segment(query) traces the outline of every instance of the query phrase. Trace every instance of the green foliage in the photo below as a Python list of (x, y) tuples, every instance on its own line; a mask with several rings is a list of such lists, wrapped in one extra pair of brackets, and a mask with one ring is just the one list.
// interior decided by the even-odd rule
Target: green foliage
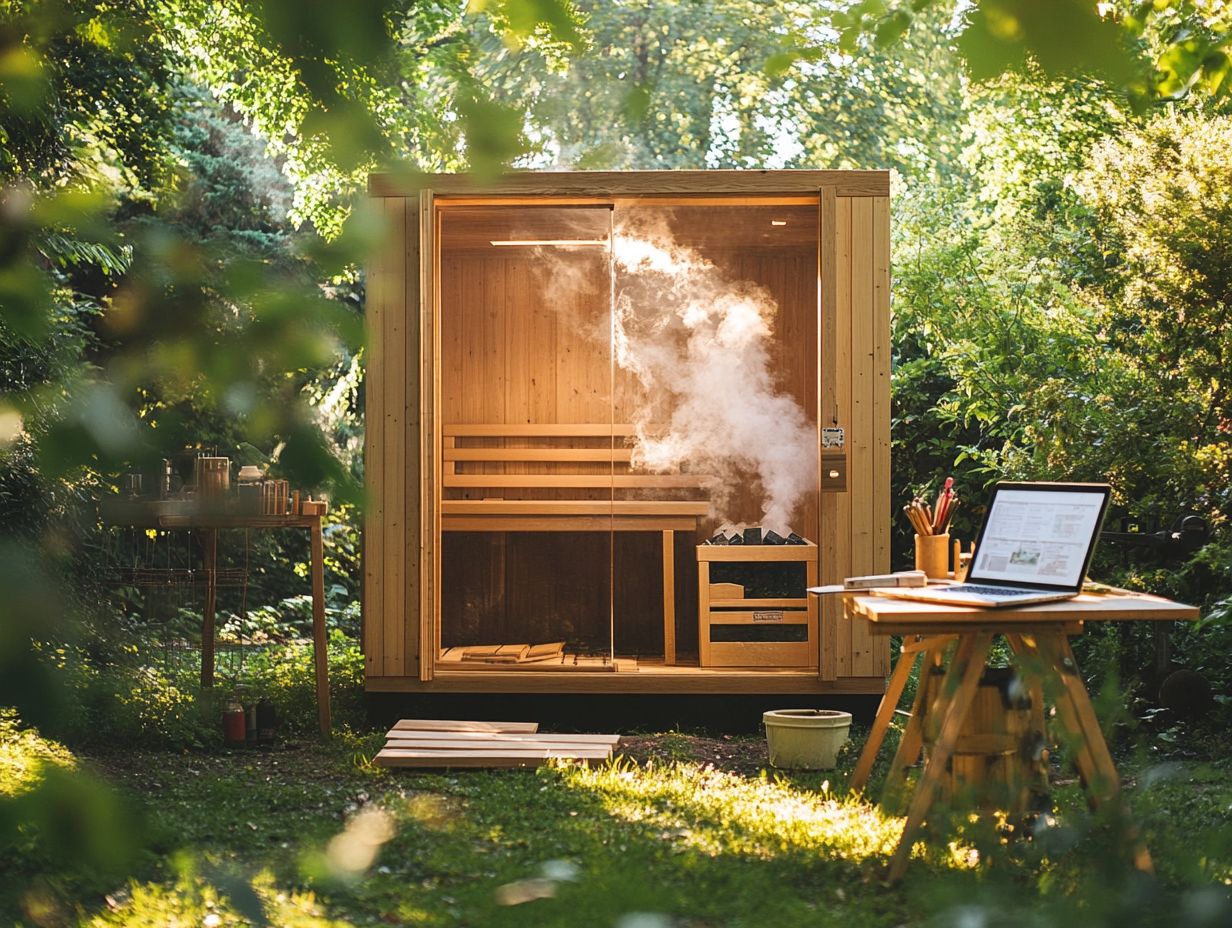
[(14, 712), (0, 709), (0, 874), (0, 914), (6, 921), (21, 912), (32, 923), (46, 923), (64, 917), (61, 900), (76, 895), (110, 890), (134, 862), (143, 840), (144, 826), (134, 808), (91, 775), (78, 771), (75, 757), (62, 746), (41, 737), (35, 730), (22, 727)]
[[(315, 682), (311, 641), (299, 640), (258, 650), (245, 665), (242, 685), (250, 694), (266, 694), (273, 700), (287, 731), (310, 735), (317, 730)], [(364, 657), (357, 640), (339, 629), (329, 631), (329, 666), (331, 706), (336, 726), (360, 728), (364, 726), (365, 716), (363, 697)]]
[(680, 0), (669, 3), (580, 3), (591, 44), (567, 72), (545, 68), (528, 116), (539, 132), (535, 163), (602, 169), (824, 167), (893, 167), (910, 176), (942, 178), (954, 173), (961, 142), (954, 133), (961, 92), (941, 13), (927, 15), (929, 25), (889, 53), (874, 49), (836, 51), (828, 45), (797, 55), (810, 36), (823, 34), (827, 12), (815, 4), (735, 2), (708, 4)]
[[(1172, 465), (1149, 475), (1166, 478), (1154, 487), (1162, 495), (1197, 491), (1191, 505), (1224, 515), (1232, 501), (1232, 352), (1232, 246), (1226, 231), (1232, 221), (1232, 169), (1223, 153), (1232, 142), (1232, 121), (1229, 117), (1167, 116), (1094, 148), (1090, 168), (1075, 179), (1075, 190), (1091, 211), (1085, 228), (1103, 261), (1103, 273), (1091, 290), (1103, 307), (1098, 320), (1111, 348), (1133, 360), (1129, 374), (1140, 393), (1150, 397), (1152, 406), (1141, 415)], [(1126, 397), (1116, 397), (1123, 408)]]
[[(1232, 64), (1227, 50), (1232, 40), (1232, 15), (1220, 0), (1156, 0), (1097, 3), (1092, 0), (980, 0), (963, 10), (963, 26), (957, 42), (968, 72), (975, 81), (987, 81), (1009, 74), (1029, 74), (1041, 69), (1048, 78), (1075, 77), (1095, 80), (1119, 93), (1138, 113), (1165, 101), (1184, 99), (1193, 92), (1207, 99), (1224, 100), (1232, 84), (1228, 79)], [(888, 47), (915, 29), (923, 29), (920, 12), (950, 5), (932, 0), (858, 0), (832, 16), (841, 48), (854, 49), (864, 36), (872, 36), (877, 47)]]
[[(221, 714), (227, 700), (238, 695), (250, 704), (263, 697), (271, 698), (278, 710), (284, 735), (311, 735), (318, 730), (312, 640), (294, 633), (312, 622), (307, 601), (292, 601), (289, 611), (267, 606), (244, 630), (246, 638), (230, 642), (239, 652), (220, 670), (217, 688), (200, 688), (199, 650), (160, 646), (155, 629), (140, 628), (74, 645), (42, 645), (40, 663), (50, 671), (51, 683), (68, 696), (46, 727), (59, 737), (76, 745), (131, 744), (154, 748), (218, 749), (222, 745)], [(352, 631), (359, 612), (353, 607), (332, 611), (327, 650), (333, 715), (337, 729), (363, 726), (365, 716), (363, 697), (363, 658), (356, 638), (333, 623), (343, 616)], [(199, 615), (186, 615), (185, 630), (199, 634)], [(224, 641), (237, 630), (234, 621), (221, 627), (220, 638)]]

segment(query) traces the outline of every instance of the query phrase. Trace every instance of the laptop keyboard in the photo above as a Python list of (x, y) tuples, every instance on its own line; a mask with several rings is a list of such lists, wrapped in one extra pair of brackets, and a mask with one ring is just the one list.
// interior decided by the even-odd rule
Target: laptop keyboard
[(1032, 595), (1040, 591), (1017, 588), (994, 587), (976, 584), (962, 584), (946, 588), (947, 592), (970, 593), (980, 595), (1000, 596), (1009, 595)]

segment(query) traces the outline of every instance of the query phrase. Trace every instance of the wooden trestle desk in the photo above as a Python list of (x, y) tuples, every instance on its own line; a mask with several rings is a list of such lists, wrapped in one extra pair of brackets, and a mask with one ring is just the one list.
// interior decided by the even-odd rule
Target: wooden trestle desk
[(310, 537), (310, 572), (312, 607), (315, 684), (320, 732), (323, 737), (329, 736), (331, 725), (325, 609), (322, 521), (320, 515), (269, 515), (203, 511), (180, 513), (160, 512), (156, 503), (139, 502), (104, 506), (102, 520), (109, 525), (170, 530), (195, 530), (201, 532), (206, 585), (203, 613), (201, 683), (202, 687), (212, 687), (214, 680), (217, 589), (216, 576), (218, 532), (223, 529), (308, 529)]
[[(1072, 740), (1077, 768), (1090, 802), (1096, 809), (1119, 800), (1119, 778), (1067, 638), (1081, 633), (1085, 621), (1173, 621), (1198, 619), (1198, 608), (1149, 595), (1119, 590), (1099, 594), (1083, 594), (1073, 600), (1004, 609), (984, 609), (915, 602), (861, 594), (845, 596), (845, 614), (849, 621), (867, 621), (872, 635), (903, 635), (903, 651), (892, 673), (869, 736), (851, 779), (852, 789), (863, 789), (912, 669), (921, 656), (926, 667), (947, 665), (939, 694), (928, 711), (920, 704), (925, 687), (921, 687), (886, 780), (892, 786), (920, 756), (927, 724), (933, 745), (912, 796), (903, 832), (887, 873), (891, 882), (903, 876), (918, 831), (931, 808), (972, 703), (994, 636), (1004, 635), (1017, 658), (1019, 669), (1037, 705), (1041, 705), (1045, 688), (1054, 695), (1057, 719)], [(1135, 833), (1129, 836), (1136, 867), (1149, 871), (1152, 865), (1148, 850)]]

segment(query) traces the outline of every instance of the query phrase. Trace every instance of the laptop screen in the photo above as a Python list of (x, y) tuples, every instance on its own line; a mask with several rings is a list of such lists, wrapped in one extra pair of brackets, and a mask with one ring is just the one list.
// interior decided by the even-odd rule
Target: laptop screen
[(1099, 529), (1108, 495), (1107, 488), (1091, 485), (1069, 488), (1062, 485), (1024, 487), (1004, 484), (997, 487), (981, 533), (969, 580), (1079, 589)]

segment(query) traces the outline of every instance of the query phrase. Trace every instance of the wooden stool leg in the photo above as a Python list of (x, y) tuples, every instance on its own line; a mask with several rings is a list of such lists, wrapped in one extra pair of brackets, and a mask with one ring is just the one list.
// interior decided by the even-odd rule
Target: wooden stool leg
[(889, 867), (888, 878), (891, 882), (898, 881), (905, 871), (916, 834), (930, 809), (967, 716), (984, 667), (991, 642), (991, 635), (983, 633), (961, 638), (934, 708), (942, 718), (939, 733), (913, 797), (899, 843)]
[(313, 644), (319, 723), (322, 736), (328, 737), (331, 726), (330, 699), (328, 680), (327, 636), (326, 632), (322, 530), (319, 517), (312, 524), (310, 530), (310, 542), (313, 625)]
[(857, 791), (862, 790), (865, 786), (884, 738), (897, 707), (906, 683), (920, 653), (901, 654), (889, 680), (867, 740), (851, 778), (850, 789)]

